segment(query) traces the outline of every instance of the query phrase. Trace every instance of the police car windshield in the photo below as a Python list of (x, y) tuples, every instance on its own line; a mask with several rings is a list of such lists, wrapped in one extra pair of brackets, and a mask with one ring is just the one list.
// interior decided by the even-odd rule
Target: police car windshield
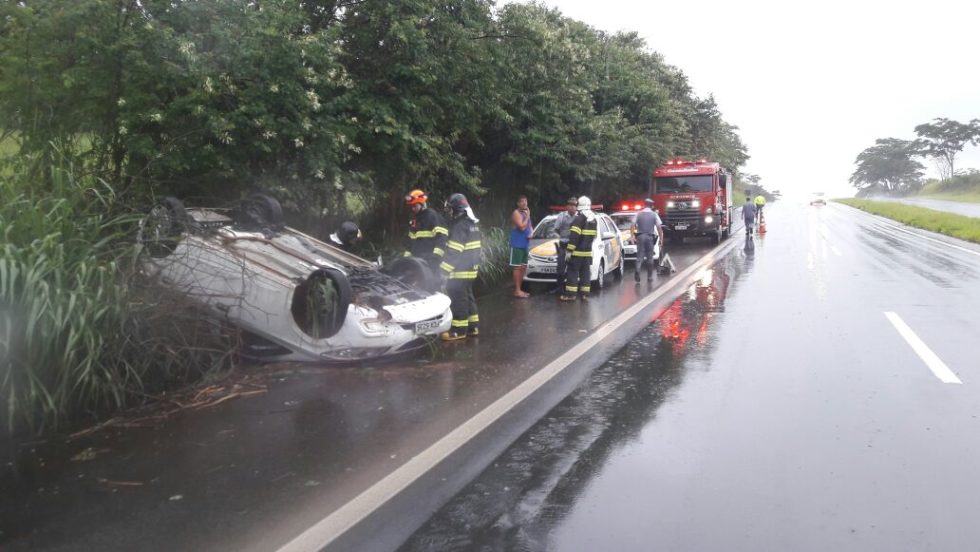
[(635, 215), (631, 214), (618, 214), (610, 216), (619, 230), (629, 230), (631, 227), (635, 219)]
[(553, 239), (559, 237), (558, 232), (556, 227), (557, 217), (553, 216), (548, 216), (541, 221), (534, 230), (531, 239)]
[(657, 177), (655, 180), (655, 191), (658, 193), (679, 193), (702, 192), (708, 192), (712, 191), (712, 175), (698, 175), (696, 176), (685, 176)]

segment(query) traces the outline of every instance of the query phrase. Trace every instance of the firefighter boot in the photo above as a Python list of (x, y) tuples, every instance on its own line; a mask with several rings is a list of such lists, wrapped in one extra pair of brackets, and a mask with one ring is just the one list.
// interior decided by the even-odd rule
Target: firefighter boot
[(453, 331), (445, 331), (440, 336), (441, 340), (447, 342), (463, 340), (467, 337), (465, 333), (457, 333)]

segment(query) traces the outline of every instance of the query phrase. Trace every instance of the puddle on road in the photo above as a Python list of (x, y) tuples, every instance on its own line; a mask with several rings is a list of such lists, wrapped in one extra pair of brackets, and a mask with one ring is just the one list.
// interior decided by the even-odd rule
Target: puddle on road
[(635, 441), (692, 369), (707, 369), (715, 343), (714, 326), (719, 316), (723, 316), (726, 300), (740, 277), (751, 270), (753, 252), (744, 250), (733, 253), (699, 275), (696, 282), (574, 392), (525, 433), (488, 468), (438, 512), (403, 545), (400, 551), (457, 550), (543, 550), (549, 547), (549, 535), (570, 510), (592, 479), (600, 472), (611, 454)]

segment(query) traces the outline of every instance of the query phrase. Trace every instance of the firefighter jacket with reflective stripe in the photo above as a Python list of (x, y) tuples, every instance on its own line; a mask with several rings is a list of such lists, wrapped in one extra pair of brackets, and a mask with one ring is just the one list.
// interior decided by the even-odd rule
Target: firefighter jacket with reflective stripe
[(403, 256), (412, 256), (429, 260), (435, 257), (442, 257), (445, 252), (445, 246), (448, 236), (448, 229), (442, 216), (433, 209), (427, 207), (421, 210), (410, 223), (409, 237), (410, 241), (409, 247)]
[(592, 246), (597, 234), (597, 223), (598, 219), (594, 216), (589, 219), (584, 213), (578, 213), (572, 222), (567, 250), (571, 253), (572, 257), (592, 257)]
[(465, 216), (461, 216), (452, 222), (446, 247), (446, 252), (440, 267), (447, 279), (472, 280), (477, 278), (479, 265), (481, 258), (481, 235), (477, 224)]

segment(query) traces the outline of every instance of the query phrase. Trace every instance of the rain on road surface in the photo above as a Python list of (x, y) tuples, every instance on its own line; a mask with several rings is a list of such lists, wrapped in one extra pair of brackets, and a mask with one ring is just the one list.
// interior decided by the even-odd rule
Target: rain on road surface
[[(261, 371), (270, 389), (266, 396), (228, 402), (207, 411), (183, 413), (165, 421), (132, 428), (112, 428), (66, 443), (53, 442), (25, 449), (17, 467), (0, 474), (0, 550), (275, 550), (346, 504), (569, 349), (576, 341), (677, 276), (634, 287), (631, 280), (613, 283), (586, 304), (560, 304), (552, 294), (524, 300), (509, 299), (504, 292), (480, 299), (481, 337), (470, 342), (437, 346), (432, 357), (361, 368), (272, 366)], [(672, 248), (671, 254), (680, 271), (712, 248), (703, 240)], [(617, 342), (595, 348), (596, 366), (621, 346), (640, 326)], [(401, 540), (458, 486), (441, 497), (432, 492), (435, 503), (411, 528), (401, 530)], [(465, 466), (452, 469), (467, 481), (481, 469), (467, 475)], [(484, 460), (472, 457), (473, 465), (487, 464), (505, 445)]]
[(780, 203), (767, 210), (769, 234), (716, 263), (656, 320), (524, 435), (404, 544), (401, 550), (977, 550), (980, 546), (980, 406), (980, 366), (975, 345), (980, 334), (980, 248), (936, 238), (839, 205), (810, 208)]

